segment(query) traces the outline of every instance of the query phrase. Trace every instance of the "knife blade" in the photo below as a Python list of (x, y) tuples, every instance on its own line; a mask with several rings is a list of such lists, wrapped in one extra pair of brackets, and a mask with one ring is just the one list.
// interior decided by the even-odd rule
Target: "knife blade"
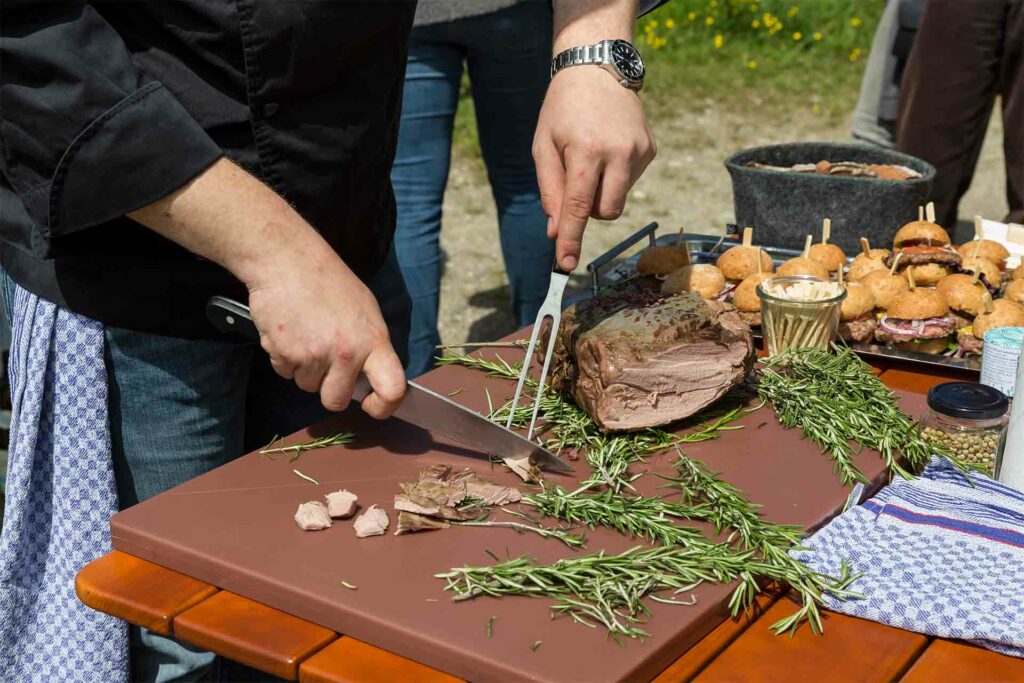
[[(405, 399), (392, 416), (396, 418), (474, 449), (473, 456), (488, 459), (492, 456), (515, 458), (529, 457), (532, 464), (545, 471), (569, 474), (575, 472), (571, 466), (537, 444), (446, 397), (409, 380)], [(224, 333), (234, 333), (256, 341), (259, 335), (246, 305), (225, 297), (213, 296), (207, 303), (206, 314), (216, 328)], [(372, 390), (365, 375), (360, 375), (353, 392), (354, 400), (362, 400)]]

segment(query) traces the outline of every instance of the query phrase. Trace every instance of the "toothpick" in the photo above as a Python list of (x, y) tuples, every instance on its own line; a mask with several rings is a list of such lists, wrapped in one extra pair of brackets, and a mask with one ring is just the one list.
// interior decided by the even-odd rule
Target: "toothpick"
[(827, 244), (829, 240), (831, 233), (831, 220), (828, 218), (823, 219), (822, 232), (822, 244)]
[(987, 290), (982, 296), (983, 304), (985, 313), (991, 313), (994, 311), (993, 300), (989, 292)]
[(924, 220), (924, 208), (920, 206), (919, 205), (918, 213), (919, 219), (918, 217), (919, 222)]
[(756, 261), (757, 273), (760, 274), (762, 273), (762, 258), (763, 250), (757, 247), (757, 257)]
[(843, 270), (844, 270), (842, 266), (841, 265), (837, 272), (837, 276), (839, 286), (844, 286), (844, 279)]
[(750, 247), (752, 244), (752, 239), (753, 227), (745, 227), (743, 231), (742, 244), (745, 247)]
[(916, 290), (916, 284), (913, 273), (913, 266), (908, 266), (906, 271), (908, 279), (909, 285), (910, 290), (912, 291)]
[(899, 261), (904, 253), (901, 251), (896, 254), (893, 260), (893, 262), (890, 268), (890, 277), (894, 274), (897, 268)]
[(977, 284), (979, 283), (979, 279), (981, 274), (981, 272), (980, 268), (976, 268), (973, 272), (972, 277), (972, 283)]
[(983, 218), (979, 215), (974, 215), (975, 237), (979, 240), (983, 239)]
[(935, 213), (934, 202), (929, 202), (926, 206), (926, 213), (928, 221), (934, 223), (935, 221)]
[(676, 246), (679, 249), (683, 244), (685, 229), (685, 227), (680, 227), (677, 235)]
[(813, 241), (813, 235), (808, 235), (805, 242), (805, 247), (802, 254), (803, 258), (808, 258), (811, 245)]
[(692, 265), (691, 248), (689, 243), (687, 239), (683, 244), (686, 257), (686, 265)]
[(859, 241), (862, 249), (862, 252), (865, 257), (869, 257), (870, 253), (870, 243), (866, 237), (861, 237)]

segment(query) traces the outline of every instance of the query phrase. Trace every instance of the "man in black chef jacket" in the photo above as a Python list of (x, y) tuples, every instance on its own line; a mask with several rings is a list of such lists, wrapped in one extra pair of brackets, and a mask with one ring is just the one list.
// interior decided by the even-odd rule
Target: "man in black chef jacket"
[[(2, 0), (0, 20), (0, 248), (6, 293), (17, 300), (50, 302), (77, 321), (101, 324), (111, 456), (119, 506), (128, 506), (207, 471), (278, 433), (286, 434), (348, 404), (356, 377), (363, 371), (374, 387), (362, 407), (378, 419), (388, 416), (403, 399), (405, 385), (400, 358), (409, 303), (391, 252), (395, 205), (388, 179), (399, 118), (406, 43), (415, 3), (293, 0), (138, 0), (134, 2)], [(549, 88), (533, 145), (542, 196), (561, 267), (576, 268), (587, 218), (618, 218), (628, 191), (655, 153), (638, 95), (611, 72), (578, 58), (562, 63)], [(76, 614), (70, 586), (45, 617), (29, 608), (52, 557), (0, 577), (0, 679), (36, 676), (89, 681), (90, 651), (88, 615)], [(631, 40), (636, 13), (661, 3), (634, 0), (554, 1), (554, 54), (611, 39)], [(212, 657), (151, 633), (135, 631), (132, 643), (132, 680), (191, 680), (210, 666)], [(204, 317), (205, 302), (213, 294), (248, 300), (264, 349), (220, 337)], [(31, 331), (16, 335), (12, 357), (29, 359), (37, 340)], [(38, 533), (4, 529), (7, 559), (25, 551), (17, 543)], [(36, 510), (28, 517), (52, 534), (60, 525)], [(72, 414), (58, 436), (65, 439), (79, 428)], [(37, 428), (15, 409), (21, 432)], [(19, 457), (19, 443), (11, 444), (12, 472)], [(74, 482), (62, 482), (62, 493), (74, 495)], [(43, 643), (58, 650), (39, 657)], [(40, 419), (39, 434), (55, 428)]]

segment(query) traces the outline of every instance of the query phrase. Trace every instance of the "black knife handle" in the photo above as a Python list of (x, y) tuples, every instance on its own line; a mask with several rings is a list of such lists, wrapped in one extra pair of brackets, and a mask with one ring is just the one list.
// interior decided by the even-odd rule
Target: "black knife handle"
[(251, 318), (249, 309), (246, 305), (223, 296), (213, 296), (208, 301), (206, 307), (206, 315), (215, 328), (224, 333), (240, 335), (246, 339), (254, 341), (259, 341), (259, 333)]
[(553, 264), (552, 273), (568, 276), (572, 275), (570, 271), (566, 271), (561, 268), (558, 263), (557, 256)]

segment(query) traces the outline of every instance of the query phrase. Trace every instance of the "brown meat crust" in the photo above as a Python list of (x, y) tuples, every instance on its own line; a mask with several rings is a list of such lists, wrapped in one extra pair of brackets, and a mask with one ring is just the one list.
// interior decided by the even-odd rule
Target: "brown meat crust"
[(872, 341), (877, 327), (877, 322), (873, 315), (855, 320), (843, 322), (839, 323), (838, 333), (841, 338), (847, 341), (853, 341), (865, 343)]

